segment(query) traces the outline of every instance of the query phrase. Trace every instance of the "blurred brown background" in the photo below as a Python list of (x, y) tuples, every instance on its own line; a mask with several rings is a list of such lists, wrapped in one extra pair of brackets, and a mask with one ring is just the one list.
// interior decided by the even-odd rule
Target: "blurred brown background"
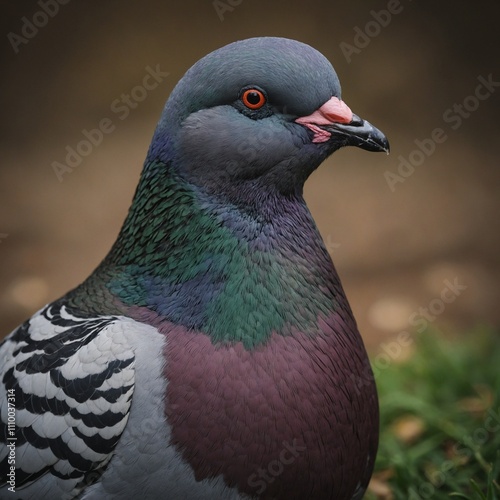
[[(291, 37), (313, 45), (333, 62), (343, 85), (343, 97), (353, 111), (385, 131), (392, 144), (391, 156), (377, 155), (352, 148), (339, 151), (314, 174), (306, 186), (306, 197), (340, 273), (366, 342), (373, 352), (399, 332), (430, 323), (446, 331), (462, 332), (478, 324), (499, 326), (500, 320), (498, 281), (500, 272), (498, 214), (499, 204), (498, 125), (500, 85), (480, 90), (481, 100), (473, 97), (481, 80), (500, 82), (499, 33), (500, 4), (492, 0), (480, 4), (399, 0), (367, 2), (229, 0), (172, 2), (150, 1), (67, 2), (56, 6), (55, 0), (36, 2), (2, 2), (1, 32), (0, 235), (0, 338), (45, 303), (58, 297), (87, 276), (108, 251), (120, 228), (135, 188), (149, 142), (164, 102), (177, 81), (196, 60), (215, 48), (241, 38), (268, 35)], [(58, 179), (51, 166), (54, 161), (65, 163), (66, 145), (75, 148), (83, 138), (82, 129), (95, 129), (103, 118), (110, 118), (114, 128), (73, 171)], [(116, 112), (116, 100), (142, 84), (147, 69), (157, 67), (168, 74), (153, 91), (135, 90), (135, 108)], [(415, 140), (429, 139), (435, 128), (442, 128), (446, 141), (433, 145), (426, 141), (428, 153), (419, 153)], [(397, 172), (402, 158), (418, 164), (413, 171)], [(387, 172), (401, 176), (390, 189)]]

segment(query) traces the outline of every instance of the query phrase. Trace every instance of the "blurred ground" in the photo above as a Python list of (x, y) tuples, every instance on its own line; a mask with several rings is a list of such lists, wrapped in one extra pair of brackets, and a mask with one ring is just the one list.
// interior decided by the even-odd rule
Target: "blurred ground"
[[(352, 148), (339, 151), (310, 178), (305, 195), (332, 254), (368, 346), (375, 353), (382, 342), (409, 328), (418, 330), (426, 323), (461, 330), (478, 323), (500, 325), (498, 282), (500, 273), (498, 211), (500, 205), (497, 143), (500, 94), (498, 57), (500, 4), (491, 0), (483, 3), (480, 10), (466, 4), (402, 0), (336, 3), (327, 1), (295, 2), (254, 0), (163, 2), (69, 2), (54, 8), (54, 0), (35, 2), (6, 3), (2, 6), (0, 60), (2, 71), (0, 99), (0, 338), (47, 301), (52, 301), (85, 278), (106, 254), (116, 236), (128, 208), (154, 127), (168, 94), (185, 71), (204, 54), (231, 41), (252, 36), (273, 35), (298, 39), (316, 47), (333, 62), (343, 85), (343, 97), (353, 111), (382, 129), (391, 140), (391, 156), (376, 155)], [(81, 131), (94, 129), (107, 117), (115, 127), (60, 183), (51, 165), (54, 161), (65, 163), (66, 146), (75, 148), (84, 137)], [(137, 99), (123, 109), (122, 95), (141, 85), (148, 69), (157, 68), (168, 73), (154, 90), (134, 92)], [(436, 128), (441, 128), (440, 143), (426, 141)], [(479, 84), (481, 100), (473, 97)], [(405, 159), (411, 166), (397, 168)], [(52, 13), (44, 16), (42, 4)], [(416, 139), (426, 152), (420, 154)]]

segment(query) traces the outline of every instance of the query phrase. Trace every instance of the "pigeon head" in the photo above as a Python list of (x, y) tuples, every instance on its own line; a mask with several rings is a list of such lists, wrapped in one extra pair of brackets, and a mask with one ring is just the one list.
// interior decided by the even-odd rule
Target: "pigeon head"
[(389, 151), (388, 141), (380, 131), (354, 114), (342, 100), (339, 80), (330, 62), (320, 53), (306, 44), (283, 38), (265, 37), (243, 40), (227, 45), (207, 55), (190, 68), (174, 89), (166, 105), (152, 141), (148, 157), (149, 162), (160, 162), (175, 170), (178, 175), (209, 194), (241, 201), (246, 192), (250, 203), (256, 193), (300, 194), (306, 179), (326, 157), (341, 147), (352, 145), (371, 151)]

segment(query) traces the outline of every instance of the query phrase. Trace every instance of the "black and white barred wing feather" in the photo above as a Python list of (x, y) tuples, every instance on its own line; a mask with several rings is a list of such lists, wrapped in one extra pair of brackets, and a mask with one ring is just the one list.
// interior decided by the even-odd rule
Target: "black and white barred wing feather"
[[(16, 494), (21, 495), (24, 486), (28, 492), (35, 483), (37, 494), (67, 494), (67, 498), (74, 496), (87, 485), (96, 481), (104, 470), (127, 423), (134, 389), (135, 359), (133, 351), (123, 335), (124, 323), (114, 316), (90, 318), (81, 317), (61, 303), (54, 303), (43, 309), (12, 333), (0, 346), (0, 498), (8, 485), (9, 451), (15, 449), (15, 474)], [(14, 442), (16, 448), (5, 446)]]

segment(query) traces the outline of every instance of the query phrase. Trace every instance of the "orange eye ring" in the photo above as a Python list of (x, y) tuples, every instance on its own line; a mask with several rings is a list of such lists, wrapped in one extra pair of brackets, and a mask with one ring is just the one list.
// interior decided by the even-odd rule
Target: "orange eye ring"
[(241, 99), (244, 105), (250, 109), (254, 110), (259, 109), (266, 103), (266, 97), (264, 93), (260, 90), (255, 88), (251, 88), (244, 91), (242, 95)]

